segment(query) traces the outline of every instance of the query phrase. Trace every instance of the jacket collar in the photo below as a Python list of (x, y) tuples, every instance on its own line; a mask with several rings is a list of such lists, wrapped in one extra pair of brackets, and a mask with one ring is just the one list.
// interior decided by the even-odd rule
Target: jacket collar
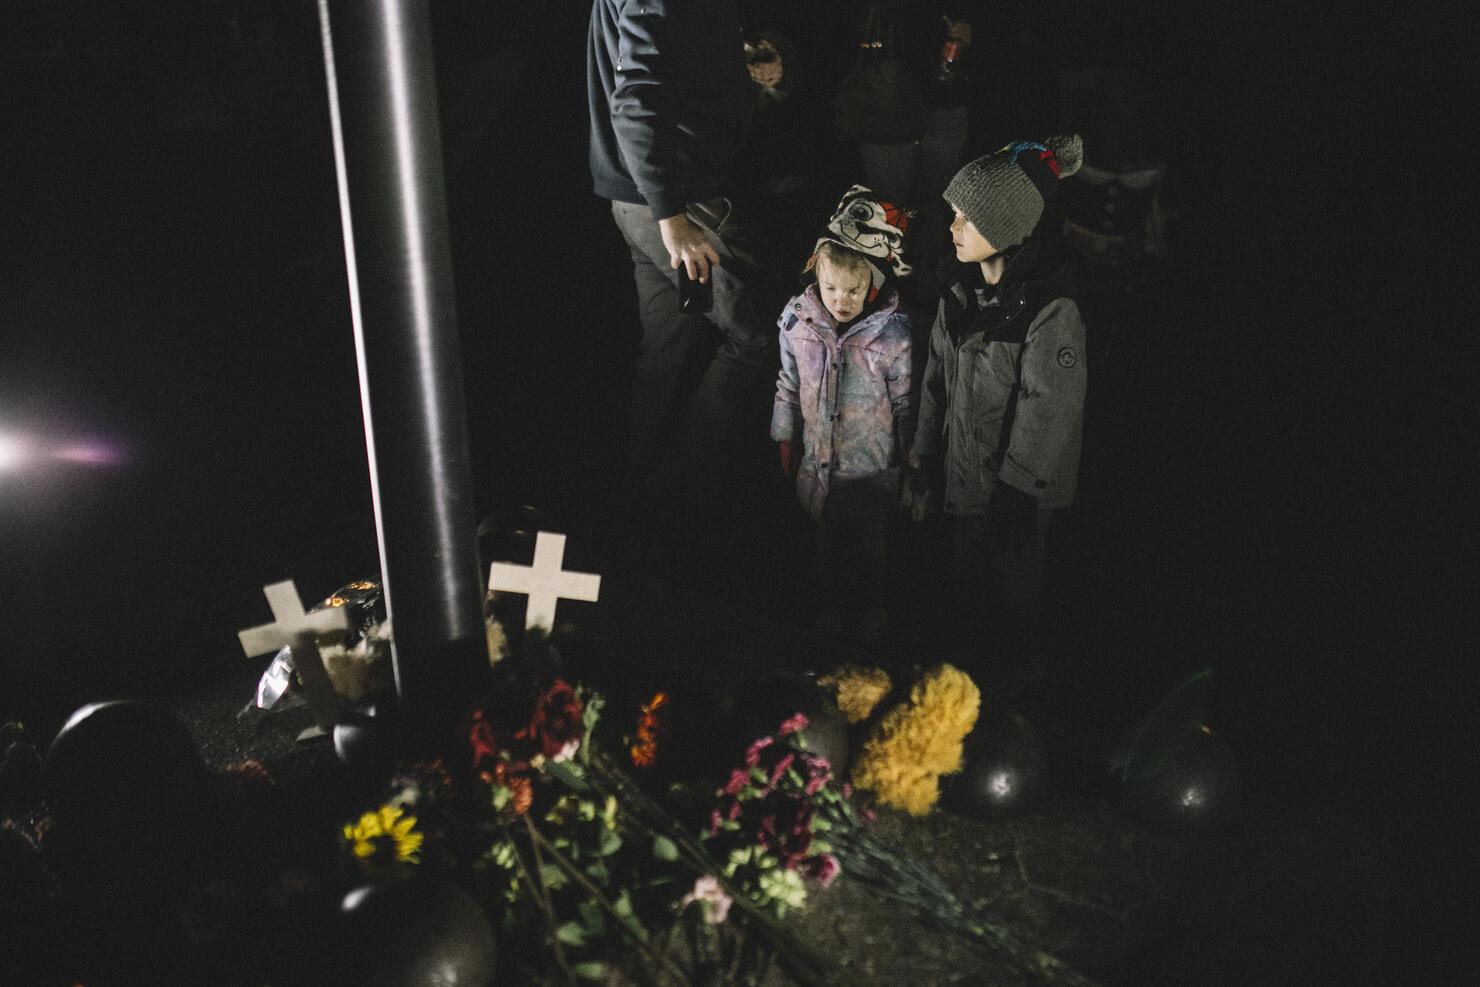
[(1033, 312), (1053, 297), (1073, 294), (1071, 267), (1066, 251), (1055, 238), (1032, 236), (1020, 246), (1010, 249), (1002, 277), (996, 286), (987, 286), (977, 263), (965, 264), (948, 257), (943, 261), (938, 273), (946, 306), (947, 326), (955, 340), (980, 330), (989, 338), (1020, 342), (1024, 337)]

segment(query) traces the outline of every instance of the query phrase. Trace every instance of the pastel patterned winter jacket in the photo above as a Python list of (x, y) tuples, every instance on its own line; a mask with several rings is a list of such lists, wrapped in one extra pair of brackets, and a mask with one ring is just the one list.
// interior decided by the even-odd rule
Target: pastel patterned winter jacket
[(1075, 496), (1081, 449), (1083, 410), (1086, 390), (1085, 329), (1075, 297), (1071, 258), (1056, 241), (1031, 238), (1015, 253), (995, 290), (984, 284), (978, 264), (946, 263), (953, 276), (945, 281), (921, 386), (919, 424), (911, 451), (925, 460), (933, 459), (944, 472), (944, 509), (949, 515), (983, 515), (996, 483), (1003, 481), (1035, 498), (1042, 507), (1067, 507)]
[(772, 440), (802, 442), (802, 456), (796, 481), (799, 501), (814, 518), (819, 517), (831, 484), (840, 481), (867, 481), (878, 488), (887, 508), (897, 502), (900, 466), (913, 438), (917, 408), (912, 386), (911, 333), (907, 315), (898, 306), (898, 294), (888, 288), (879, 305), (839, 331), (813, 285), (790, 301), (779, 318), (781, 363), (771, 426)]

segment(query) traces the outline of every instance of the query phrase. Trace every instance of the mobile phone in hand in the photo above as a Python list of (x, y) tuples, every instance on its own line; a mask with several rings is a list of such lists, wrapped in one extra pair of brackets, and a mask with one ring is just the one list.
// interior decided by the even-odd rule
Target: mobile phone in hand
[(684, 313), (706, 313), (711, 311), (713, 299), (712, 288), (712, 269), (710, 282), (702, 282), (689, 278), (687, 264), (679, 266), (680, 286), (680, 311)]

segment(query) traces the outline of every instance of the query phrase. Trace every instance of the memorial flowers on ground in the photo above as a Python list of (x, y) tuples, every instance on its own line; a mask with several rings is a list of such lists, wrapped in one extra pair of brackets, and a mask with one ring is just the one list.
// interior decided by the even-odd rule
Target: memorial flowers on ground
[(711, 853), (722, 863), (726, 876), (778, 918), (806, 901), (808, 877), (825, 889), (841, 870), (825, 836), (839, 820), (848, 789), (834, 787), (830, 763), (806, 749), (803, 732), (808, 720), (800, 713), (781, 724), (776, 733), (756, 739), (745, 752), (743, 765), (735, 768), (719, 793), (704, 840)]
[(437, 871), (472, 892), (504, 943), (520, 944), (502, 953), (502, 978), (514, 982), (758, 982), (776, 961), (799, 983), (828, 983), (840, 970), (838, 962), (795, 938), (786, 919), (844, 874), (881, 894), (897, 898), (929, 920), (973, 939), (1035, 977), (1073, 982), (1072, 972), (1030, 949), (955, 897), (938, 878), (868, 832), (869, 801), (920, 815), (934, 809), (940, 775), (961, 769), (962, 742), (975, 724), (981, 696), (968, 676), (946, 664), (922, 674), (902, 699), (882, 670), (845, 666), (818, 681), (865, 740), (850, 769), (864, 800), (807, 741), (808, 717), (796, 712), (742, 746), (727, 774), (706, 779), (676, 777), (672, 769), (698, 737), (685, 737), (667, 692), (659, 692), (623, 719), (630, 732), (597, 740), (605, 700), (601, 693), (558, 676), (542, 635), (524, 641), (541, 659), (498, 663), (499, 687), (467, 717), (465, 749), (443, 762), (400, 767), (383, 801), (342, 824), (344, 854), (376, 875)]
[(363, 814), (357, 822), (343, 826), (343, 838), (355, 856), (361, 858), (387, 858), (403, 862), (418, 863), (423, 834), (416, 831), (416, 818), (405, 814), (401, 808), (392, 804), (387, 804), (374, 811)]
[(909, 700), (890, 710), (875, 727), (855, 763), (852, 776), (856, 786), (873, 791), (883, 804), (899, 807), (914, 815), (927, 814), (939, 799), (939, 776), (961, 770), (964, 740), (975, 725), (980, 707), (980, 692), (969, 676), (950, 665), (940, 665), (926, 673), (911, 689)]

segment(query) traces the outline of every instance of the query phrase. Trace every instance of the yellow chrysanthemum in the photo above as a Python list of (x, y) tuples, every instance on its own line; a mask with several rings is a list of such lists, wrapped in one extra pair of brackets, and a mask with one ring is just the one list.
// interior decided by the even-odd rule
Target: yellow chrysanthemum
[(912, 689), (909, 700), (887, 713), (865, 743), (851, 773), (855, 786), (873, 791), (882, 803), (899, 807), (915, 815), (925, 815), (939, 799), (939, 776), (961, 770), (963, 742), (974, 726), (980, 709), (980, 692), (969, 676), (948, 664), (931, 669)]
[(886, 672), (877, 668), (864, 668), (846, 663), (818, 681), (820, 686), (833, 690), (837, 705), (844, 714), (850, 724), (860, 722), (867, 718), (881, 699), (888, 693), (892, 685)]
[(395, 860), (415, 863), (419, 862), (419, 852), (424, 836), (415, 830), (416, 820), (415, 816), (404, 816), (403, 809), (389, 803), (376, 811), (365, 813), (356, 824), (345, 824), (343, 831), (344, 838), (352, 844), (353, 851), (359, 858), (369, 858), (384, 850), (394, 849)]

